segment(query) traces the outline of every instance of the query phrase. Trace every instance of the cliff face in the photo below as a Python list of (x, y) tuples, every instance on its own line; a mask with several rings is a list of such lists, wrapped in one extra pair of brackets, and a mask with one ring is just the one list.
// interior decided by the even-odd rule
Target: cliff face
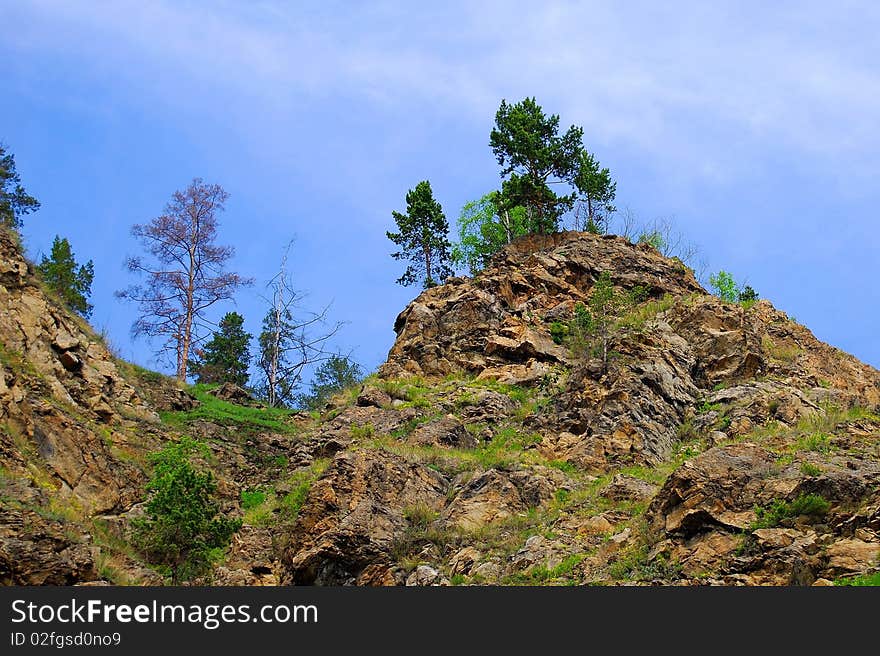
[[(518, 240), (473, 279), (459, 278), (420, 294), (396, 319), (397, 340), (377, 378), (368, 382), (354, 407), (337, 407), (333, 432), (341, 450), (310, 494), (283, 558), (284, 580), (292, 583), (589, 582), (658, 581), (668, 583), (808, 583), (870, 571), (880, 553), (878, 475), (880, 372), (825, 344), (764, 300), (747, 307), (708, 296), (682, 263), (618, 237), (567, 233)], [(621, 293), (641, 286), (648, 298), (618, 317), (611, 331), (608, 366), (589, 347), (576, 349), (551, 337), (552, 324), (570, 321), (577, 303), (588, 304), (595, 282), (604, 271)]]
[(0, 581), (11, 583), (67, 583), (95, 579), (98, 575), (88, 540), (80, 540), (81, 528), (68, 526), (68, 520), (115, 512), (132, 505), (141, 495), (142, 471), (132, 463), (132, 453), (143, 451), (149, 433), (139, 427), (159, 424), (159, 418), (127, 381), (102, 341), (82, 322), (54, 303), (37, 283), (11, 234), (0, 230), (0, 356), (3, 368), (0, 378), (0, 492), (4, 501), (0, 515)]
[[(0, 383), (0, 581), (7, 583), (158, 582), (125, 544), (125, 524), (143, 497), (145, 454), (178, 435), (195, 435), (210, 444), (226, 512), (242, 516), (245, 524), (210, 582), (224, 584), (648, 583), (681, 584), (811, 584), (875, 571), (880, 548), (880, 373), (820, 341), (765, 300), (744, 308), (707, 295), (682, 263), (617, 237), (564, 233), (517, 240), (475, 278), (459, 278), (420, 294), (396, 319), (397, 341), (377, 374), (315, 415), (247, 408), (195, 391), (203, 405), (171, 382), (116, 360), (87, 326), (56, 306), (33, 279), (12, 241), (0, 237), (0, 336), (4, 368)], [(608, 363), (599, 358), (592, 336), (575, 344), (558, 336), (605, 271), (620, 294), (641, 287), (644, 298), (617, 315), (609, 328)]]

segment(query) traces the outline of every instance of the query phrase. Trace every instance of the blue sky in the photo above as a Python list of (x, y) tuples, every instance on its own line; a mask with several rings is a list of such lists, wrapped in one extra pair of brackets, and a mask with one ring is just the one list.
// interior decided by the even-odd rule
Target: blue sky
[(156, 368), (149, 344), (128, 337), (136, 309), (119, 303), (112, 294), (132, 281), (122, 267), (126, 255), (138, 252), (129, 227), (159, 215), (172, 193), (197, 176), (224, 186), (231, 196), (221, 220), (221, 241), (236, 246), (235, 269), (258, 280), (236, 300), (250, 331), (256, 333), (265, 308), (259, 294), (276, 269), (284, 244), (293, 237), (292, 273), (310, 308), (332, 303), (331, 318), (349, 322), (335, 343), (370, 371), (383, 361), (394, 339), (393, 320), (419, 290), (394, 285), (403, 265), (390, 259), (391, 210), (403, 210), (405, 191), (428, 178), (453, 225), (462, 205), (499, 186), (498, 167), (487, 144), (498, 103), (535, 96), (547, 111), (584, 128), (585, 142), (618, 181), (618, 207), (627, 206), (643, 219), (673, 216), (678, 229), (699, 245), (710, 270), (726, 269), (812, 329), (818, 337), (879, 367), (877, 266), (880, 157), (880, 9), (876, 3), (620, 2), (437, 3), (255, 2), (77, 2), (20, 0), (1, 3), (0, 138), (13, 151), (24, 184), (44, 207), (25, 221), (24, 236), (31, 256), (47, 251), (56, 232), (69, 238), (79, 259), (95, 262), (93, 325), (106, 331), (123, 356)]

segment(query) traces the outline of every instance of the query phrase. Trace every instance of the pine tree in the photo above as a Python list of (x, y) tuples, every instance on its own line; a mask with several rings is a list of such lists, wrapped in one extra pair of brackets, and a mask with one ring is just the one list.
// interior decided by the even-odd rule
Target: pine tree
[(396, 211), (391, 213), (399, 229), (397, 233), (387, 232), (387, 237), (402, 249), (391, 256), (397, 259), (406, 259), (410, 261), (404, 273), (396, 282), (405, 286), (411, 285), (421, 281), (425, 289), (444, 282), (453, 272), (449, 264), (451, 245), (448, 238), (449, 226), (440, 204), (435, 200), (429, 181), (425, 180), (420, 182), (406, 194), (407, 211), (405, 215)]
[(17, 172), (13, 154), (7, 152), (4, 146), (0, 143), (0, 225), (15, 229), (20, 228), (22, 224), (22, 216), (37, 210), (40, 206), (39, 201), (27, 194), (20, 182), (20, 177)]
[(195, 375), (197, 383), (222, 383), (229, 382), (241, 386), (247, 385), (250, 360), (250, 341), (252, 336), (243, 329), (244, 318), (236, 312), (229, 312), (219, 321), (219, 328), (203, 348), (197, 351), (197, 360), (191, 364), (191, 371)]
[(312, 410), (320, 408), (335, 394), (358, 383), (363, 378), (363, 373), (359, 365), (346, 356), (338, 355), (333, 355), (322, 363), (315, 371), (310, 387), (309, 394), (300, 395), (299, 405), (306, 409)]
[(52, 245), (50, 257), (43, 257), (37, 268), (44, 281), (60, 298), (67, 308), (87, 318), (92, 314), (93, 306), (88, 302), (94, 275), (93, 261), (89, 260), (85, 265), (77, 265), (69, 241), (56, 235)]
[(529, 230), (534, 233), (552, 233), (558, 229), (560, 216), (572, 207), (576, 194), (559, 195), (551, 189), (551, 185), (566, 184), (571, 185), (578, 171), (583, 129), (572, 125), (563, 135), (559, 134), (559, 115), (547, 116), (533, 98), (527, 98), (518, 103), (509, 104), (503, 99), (496, 114), (495, 125), (490, 134), (490, 145), (502, 170), (502, 209), (524, 206), (529, 214)]
[(583, 149), (579, 156), (577, 174), (573, 182), (579, 193), (580, 202), (586, 211), (586, 231), (598, 234), (604, 233), (607, 228), (608, 218), (616, 209), (613, 203), (616, 193), (616, 182), (612, 181), (609, 168), (600, 168), (600, 164), (591, 153)]

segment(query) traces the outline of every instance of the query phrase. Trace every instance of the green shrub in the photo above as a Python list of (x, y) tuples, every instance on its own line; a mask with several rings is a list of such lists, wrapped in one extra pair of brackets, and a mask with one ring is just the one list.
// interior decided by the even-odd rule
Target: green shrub
[(647, 244), (659, 251), (665, 248), (666, 242), (662, 235), (659, 231), (654, 231), (652, 232), (646, 232), (639, 235), (637, 242), (639, 244)]
[(821, 517), (825, 515), (832, 505), (820, 495), (811, 493), (799, 496), (795, 500), (788, 502), (779, 499), (775, 500), (767, 508), (759, 506), (755, 508), (756, 519), (751, 526), (752, 529), (761, 528), (770, 528), (778, 526), (783, 520), (802, 516)]
[(800, 470), (804, 475), (813, 477), (821, 475), (822, 471), (820, 468), (808, 462), (803, 462), (801, 465)]
[(179, 443), (171, 443), (149, 457), (153, 467), (153, 475), (147, 486), (149, 495), (145, 508), (146, 516), (132, 521), (134, 543), (149, 562), (162, 566), (170, 575), (174, 584), (205, 574), (222, 555), (233, 533), (241, 527), (241, 520), (222, 517), (215, 494), (217, 485), (211, 472), (198, 470), (190, 460), (198, 452), (208, 454), (205, 445), (185, 437)]
[(738, 293), (738, 302), (745, 306), (749, 307), (759, 300), (759, 294), (749, 285), (745, 285)]
[(557, 321), (555, 321), (550, 324), (550, 335), (554, 342), (559, 345), (563, 344), (569, 335), (569, 329), (567, 324)]
[(721, 269), (717, 274), (710, 275), (709, 282), (718, 297), (725, 301), (733, 303), (737, 301), (738, 297), (738, 292), (737, 285), (731, 274)]

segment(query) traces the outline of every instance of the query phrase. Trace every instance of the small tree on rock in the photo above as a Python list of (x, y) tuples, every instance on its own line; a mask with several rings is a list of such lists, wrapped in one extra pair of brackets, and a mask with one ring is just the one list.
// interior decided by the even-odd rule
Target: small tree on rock
[(50, 257), (43, 257), (37, 268), (43, 280), (50, 289), (55, 292), (67, 308), (87, 318), (91, 315), (93, 307), (88, 301), (94, 276), (94, 268), (91, 259), (85, 265), (79, 265), (76, 261), (70, 245), (67, 239), (56, 236), (53, 242)]
[(585, 213), (583, 226), (586, 231), (603, 234), (607, 231), (609, 218), (616, 210), (613, 202), (616, 195), (616, 182), (612, 181), (609, 168), (600, 168), (600, 164), (591, 153), (583, 149), (579, 153), (577, 174), (574, 179), (574, 184), (578, 191), (579, 202)]
[(20, 177), (16, 170), (14, 155), (6, 150), (4, 145), (0, 143), (0, 225), (16, 230), (22, 226), (22, 216), (35, 211), (40, 208), (40, 203), (26, 192), (20, 181)]
[(391, 213), (398, 227), (398, 233), (386, 232), (387, 237), (401, 249), (391, 255), (396, 259), (410, 261), (404, 273), (396, 282), (407, 287), (420, 282), (425, 289), (444, 282), (453, 272), (449, 265), (451, 245), (448, 238), (449, 226), (440, 204), (434, 197), (429, 181), (425, 180), (418, 183), (414, 189), (408, 191), (406, 195), (407, 210), (405, 214), (395, 211)]
[(207, 573), (229, 543), (232, 534), (240, 528), (242, 521), (222, 516), (216, 495), (217, 484), (211, 472), (197, 469), (191, 459), (198, 453), (207, 454), (207, 446), (185, 437), (181, 442), (167, 444), (163, 449), (149, 456), (154, 472), (147, 486), (149, 497), (145, 506), (145, 516), (133, 521), (133, 542), (149, 561), (167, 568), (174, 585)]
[(490, 134), (490, 145), (501, 168), (502, 182), (502, 207), (508, 209), (518, 206), (526, 207), (529, 218), (529, 231), (535, 233), (551, 233), (558, 230), (560, 216), (571, 208), (576, 196), (575, 192), (559, 196), (550, 187), (561, 183), (572, 185), (579, 170), (583, 131), (579, 126), (571, 126), (563, 135), (559, 134), (559, 115), (547, 116), (533, 98), (527, 98), (520, 102), (510, 105), (503, 99), (496, 114), (495, 125)]
[(518, 206), (510, 209), (502, 208), (500, 194), (496, 191), (485, 195), (477, 201), (469, 202), (464, 206), (458, 220), (459, 242), (452, 246), (452, 262), (458, 266), (466, 266), (472, 275), (480, 271), (492, 256), (516, 238), (529, 233), (526, 209)]
[(219, 327), (202, 349), (196, 349), (197, 359), (192, 362), (190, 371), (194, 374), (197, 383), (212, 384), (232, 383), (242, 387), (246, 385), (249, 377), (250, 351), (250, 343), (252, 336), (243, 329), (244, 318), (236, 312), (229, 312), (220, 320)]

